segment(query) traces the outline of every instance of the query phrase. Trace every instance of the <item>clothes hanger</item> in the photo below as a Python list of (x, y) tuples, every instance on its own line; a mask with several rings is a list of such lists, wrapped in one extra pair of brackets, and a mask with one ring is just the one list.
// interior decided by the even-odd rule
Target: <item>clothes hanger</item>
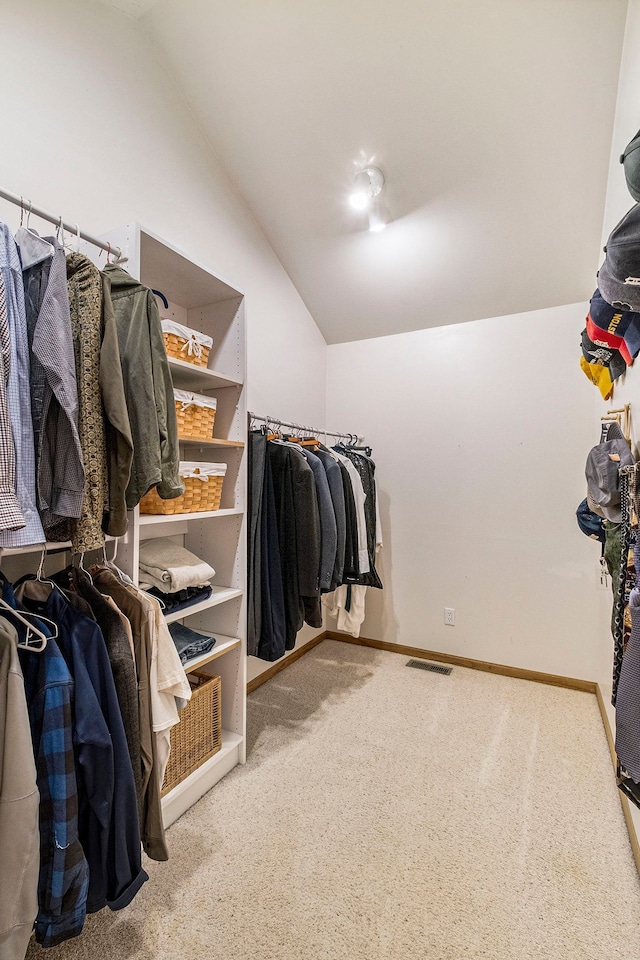
[(168, 310), (169, 308), (169, 304), (167, 299), (165, 295), (161, 291), (154, 289), (152, 289), (151, 293), (160, 298), (163, 304), (165, 309)]
[(105, 559), (105, 567), (116, 575), (123, 585), (127, 585), (124, 572), (117, 566), (115, 562), (118, 552), (119, 538), (114, 538), (114, 552), (111, 561), (107, 560), (106, 549), (106, 544), (103, 544), (103, 555)]
[[(21, 649), (33, 652), (42, 652), (46, 647), (48, 639), (46, 635), (27, 620), (23, 614), (12, 607), (2, 598), (0, 598), (0, 611), (3, 611), (1, 615), (12, 617), (26, 627), (26, 631), (25, 640), (18, 640), (17, 646)], [(45, 622), (52, 623), (45, 618), (37, 618)], [(31, 642), (34, 637), (37, 643)]]
[(38, 235), (29, 225), (32, 206), (32, 202), (28, 200), (29, 208), (25, 227), (23, 223), (24, 208), (21, 202), (21, 215), (20, 226), (15, 235), (15, 240), (20, 250), (20, 256), (23, 270), (27, 269), (52, 257), (55, 249), (51, 243)]
[[(64, 249), (71, 253), (80, 253), (80, 244), (81, 240), (79, 226), (76, 222), (76, 231), (75, 236), (69, 232), (67, 243), (63, 242), (63, 243)], [(64, 230), (63, 232), (63, 240), (64, 242)]]

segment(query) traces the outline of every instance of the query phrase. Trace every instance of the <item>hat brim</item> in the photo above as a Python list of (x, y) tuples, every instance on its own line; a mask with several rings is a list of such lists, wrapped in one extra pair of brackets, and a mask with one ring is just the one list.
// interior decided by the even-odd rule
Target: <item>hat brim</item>
[(626, 311), (640, 312), (640, 286), (630, 286), (615, 279), (609, 272), (606, 258), (598, 272), (598, 287), (603, 298), (611, 306)]

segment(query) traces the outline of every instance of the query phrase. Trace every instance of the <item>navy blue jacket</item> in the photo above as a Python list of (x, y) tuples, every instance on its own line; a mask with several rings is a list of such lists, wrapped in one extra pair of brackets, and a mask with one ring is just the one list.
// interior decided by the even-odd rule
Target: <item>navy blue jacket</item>
[(74, 737), (79, 804), (79, 836), (90, 869), (87, 912), (95, 912), (106, 905), (115, 910), (128, 905), (148, 877), (141, 865), (141, 852), (136, 793), (132, 767), (113, 677), (105, 642), (98, 625), (72, 608), (58, 588), (53, 588), (45, 602), (29, 598), (30, 582), (27, 578), (18, 592), (26, 608), (41, 614), (55, 622), (59, 630), (58, 644), (75, 682)]

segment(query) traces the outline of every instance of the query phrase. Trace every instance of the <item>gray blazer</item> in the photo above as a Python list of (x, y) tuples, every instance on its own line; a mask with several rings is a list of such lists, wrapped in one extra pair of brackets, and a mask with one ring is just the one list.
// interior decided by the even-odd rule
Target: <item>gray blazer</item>
[(302, 448), (307, 461), (313, 471), (315, 481), (318, 506), (320, 518), (321, 540), (321, 552), (319, 576), (319, 587), (322, 592), (328, 592), (331, 588), (336, 560), (337, 544), (337, 523), (326, 472), (320, 459), (306, 448)]

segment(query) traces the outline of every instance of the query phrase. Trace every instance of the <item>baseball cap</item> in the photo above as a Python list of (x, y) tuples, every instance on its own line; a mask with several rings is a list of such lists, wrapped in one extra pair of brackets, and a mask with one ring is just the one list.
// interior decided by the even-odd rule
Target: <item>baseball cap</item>
[(603, 365), (594, 363), (589, 363), (583, 355), (580, 359), (580, 367), (591, 382), (597, 386), (604, 400), (609, 400), (613, 393), (613, 383), (611, 379), (609, 368)]
[(590, 301), (589, 313), (587, 317), (587, 332), (590, 339), (600, 345), (606, 345), (619, 350), (628, 367), (640, 352), (640, 313), (613, 308), (603, 297), (597, 288)]
[(599, 541), (605, 543), (605, 531), (602, 518), (590, 509), (586, 497), (579, 505), (576, 511), (576, 517), (580, 530), (588, 537)]
[(611, 306), (628, 311), (640, 311), (640, 203), (636, 203), (613, 229), (604, 248), (606, 257), (598, 273), (598, 287), (603, 297)]
[(614, 522), (621, 522), (620, 493), (618, 472), (621, 467), (634, 464), (634, 460), (626, 440), (615, 439), (597, 445), (591, 449), (587, 458), (585, 471), (588, 493), (588, 505), (593, 510), (598, 510), (605, 518)]
[(639, 131), (627, 145), (623, 153), (620, 158), (620, 162), (624, 165), (624, 171), (627, 184), (630, 193), (635, 201), (640, 201), (640, 131)]

